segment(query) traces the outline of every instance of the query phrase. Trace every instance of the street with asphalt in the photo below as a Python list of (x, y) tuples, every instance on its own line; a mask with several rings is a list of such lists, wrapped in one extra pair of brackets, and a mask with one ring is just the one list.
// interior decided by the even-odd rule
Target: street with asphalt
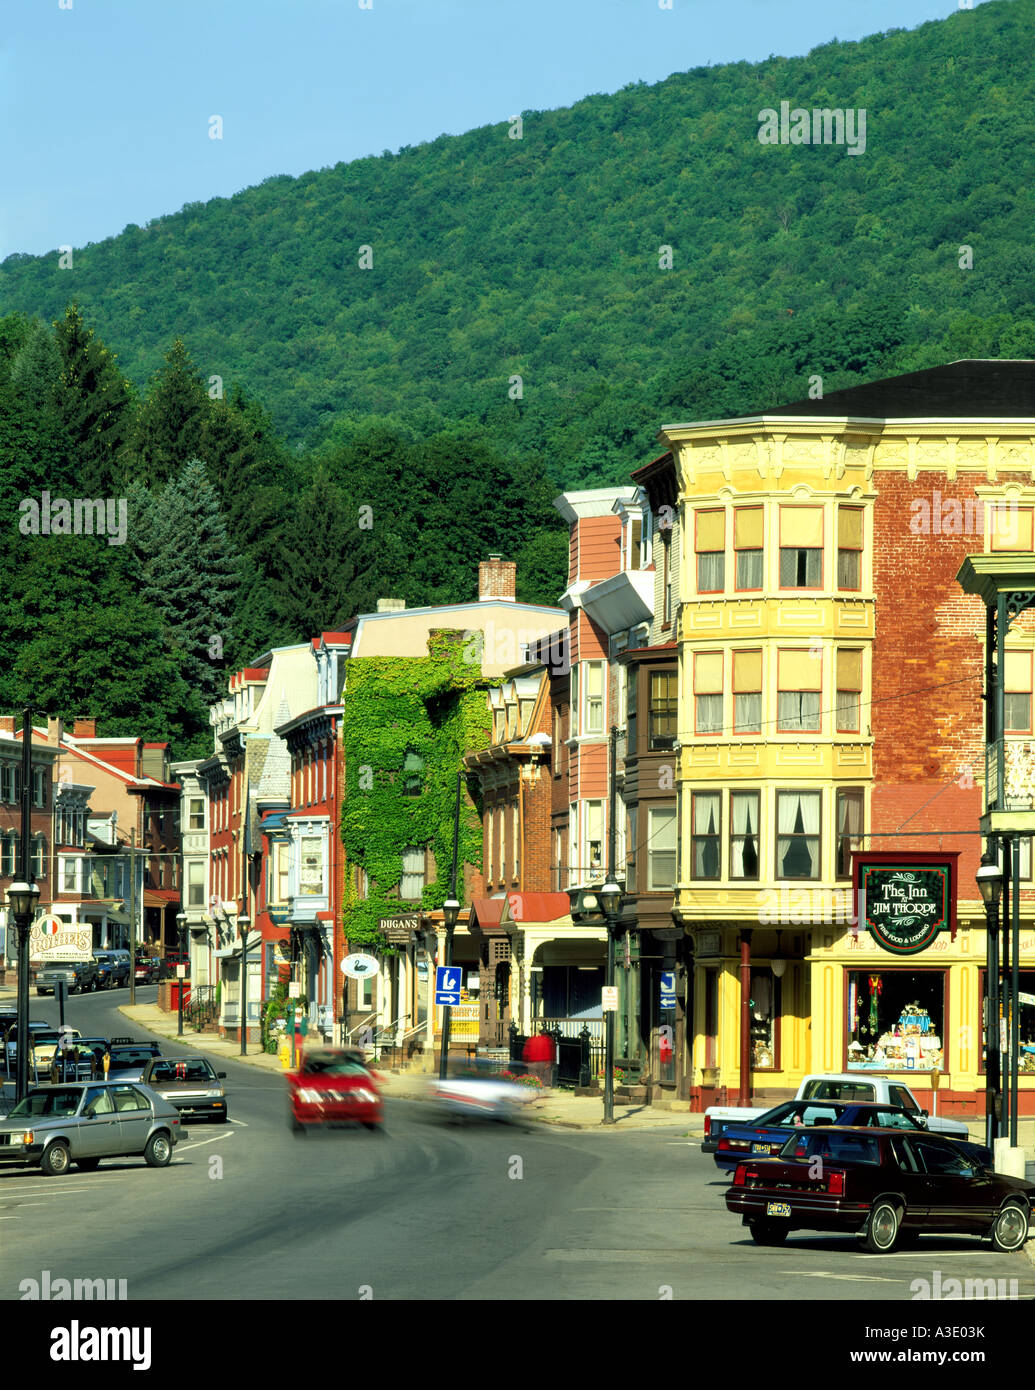
[[(911, 1300), (917, 1278), (1017, 1279), (1018, 1297), (1035, 1297), (1034, 1241), (1013, 1257), (962, 1237), (931, 1237), (916, 1248), (885, 1256), (861, 1254), (853, 1240), (802, 1232), (779, 1248), (758, 1248), (722, 1202), (727, 1180), (700, 1149), (702, 1116), (640, 1107), (617, 1107), (615, 1126), (603, 1127), (601, 1100), (553, 1093), (533, 1101), (520, 1124), (451, 1123), (427, 1096), (427, 1079), (385, 1072), (386, 1135), (355, 1129), (292, 1135), (282, 1068), (278, 1058), (206, 1035), (176, 1036), (176, 1017), (157, 1010), (154, 987), (139, 989), (132, 1009), (126, 989), (72, 998), (65, 1019), (85, 1035), (158, 1036), (167, 1056), (201, 1053), (227, 1074), (229, 1125), (191, 1121), (169, 1169), (149, 1169), (138, 1159), (108, 1160), (95, 1173), (45, 1179), (38, 1171), (0, 1170), (0, 1298), (17, 1299), (21, 1281), (41, 1276), (126, 1279), (130, 1299), (480, 1299)], [(33, 998), (32, 1017), (57, 1021), (55, 1001)]]

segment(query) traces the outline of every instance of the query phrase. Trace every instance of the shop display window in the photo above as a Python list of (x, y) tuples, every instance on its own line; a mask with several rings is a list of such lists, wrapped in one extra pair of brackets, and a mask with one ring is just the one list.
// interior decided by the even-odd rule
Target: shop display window
[[(1019, 974), (1019, 1036), (1018, 1067), (1019, 1075), (1035, 1076), (1035, 971), (1020, 969)], [(1000, 1044), (1002, 1073), (1005, 1078), (1008, 1068), (1006, 1050), (1008, 1041), (1006, 1021), (1002, 1011), (1000, 1021)], [(987, 1006), (987, 971), (982, 971), (983, 1005), (983, 1017)], [(982, 1028), (982, 1055), (980, 1069), (985, 1071), (987, 1032)], [(1005, 1012), (1004, 1000), (1000, 999), (1001, 1010)], [(1012, 981), (1012, 974), (1008, 981), (1008, 988)]]
[(778, 1047), (778, 1030), (780, 981), (769, 967), (751, 971), (750, 1036), (752, 1055), (752, 1070), (779, 1068)]
[(944, 1030), (947, 973), (943, 970), (877, 970), (848, 971), (847, 1014), (847, 1070), (912, 1070), (928, 1072), (935, 1068), (944, 1069)]

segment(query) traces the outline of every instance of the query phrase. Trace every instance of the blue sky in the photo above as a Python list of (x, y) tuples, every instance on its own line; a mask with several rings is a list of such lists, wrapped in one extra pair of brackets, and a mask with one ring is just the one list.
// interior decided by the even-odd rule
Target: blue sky
[[(233, 194), (274, 174), (293, 174), (506, 120), (517, 111), (558, 107), (641, 80), (650, 83), (695, 66), (803, 53), (836, 37), (845, 41), (890, 28), (909, 28), (955, 11), (959, 0), (670, 0), (571, 0), (4, 0), (0, 40), (0, 259), (18, 250), (41, 254), (62, 245), (83, 246), (196, 201)], [(222, 117), (223, 139), (209, 139), (211, 116)]]

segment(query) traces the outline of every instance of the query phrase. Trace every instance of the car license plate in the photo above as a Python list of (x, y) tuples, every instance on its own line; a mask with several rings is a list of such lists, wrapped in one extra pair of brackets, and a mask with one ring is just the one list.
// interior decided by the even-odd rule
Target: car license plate
[(766, 1215), (768, 1216), (791, 1217), (791, 1208), (789, 1204), (775, 1201), (771, 1201), (767, 1203)]
[(752, 1153), (764, 1154), (768, 1155), (772, 1153), (773, 1146), (767, 1143), (752, 1143), (751, 1150)]

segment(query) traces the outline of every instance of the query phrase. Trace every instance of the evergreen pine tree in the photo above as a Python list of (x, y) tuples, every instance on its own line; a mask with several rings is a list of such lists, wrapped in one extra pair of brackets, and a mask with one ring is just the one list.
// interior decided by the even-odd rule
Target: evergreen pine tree
[(130, 464), (131, 474), (150, 487), (162, 484), (176, 476), (187, 461), (199, 456), (212, 402), (182, 340), (177, 337), (165, 359), (166, 364), (152, 380), (147, 398), (139, 412), (133, 437)]
[(232, 645), (232, 618), (239, 579), (240, 556), (228, 537), (226, 526), (204, 464), (196, 458), (188, 461), (171, 481), (148, 502), (142, 489), (133, 492), (131, 500), (135, 519), (132, 537), (142, 583), (141, 595), (161, 616), (169, 648), (180, 652), (181, 674), (207, 705), (224, 695), (224, 676)]
[(123, 454), (133, 427), (136, 404), (135, 393), (118, 368), (115, 357), (85, 324), (79, 306), (73, 302), (67, 307), (64, 319), (55, 323), (55, 338), (61, 361), (61, 387), (56, 400), (57, 410), (69, 442), (70, 458), (77, 481), (77, 495), (89, 497), (109, 496), (118, 491), (123, 472)]

